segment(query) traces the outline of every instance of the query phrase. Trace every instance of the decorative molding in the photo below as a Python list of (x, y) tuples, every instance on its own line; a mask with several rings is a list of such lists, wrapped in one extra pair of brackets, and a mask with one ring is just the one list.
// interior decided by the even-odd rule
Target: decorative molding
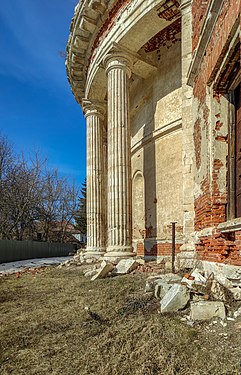
[(108, 53), (104, 58), (104, 59), (103, 63), (106, 69), (106, 74), (108, 74), (110, 70), (117, 68), (125, 70), (129, 78), (130, 78), (132, 71), (132, 67), (133, 63), (131, 57), (127, 54), (121, 51), (115, 51)]
[(232, 220), (224, 222), (225, 223), (220, 223), (217, 228), (223, 233), (227, 233), (235, 231), (240, 231), (241, 229), (241, 218), (237, 218)]
[(182, 14), (184, 14), (188, 11), (186, 10), (191, 11), (192, 0), (182, 0), (179, 9)]
[(216, 69), (209, 79), (208, 84), (214, 81), (213, 89), (221, 93), (226, 93), (231, 90), (235, 89), (235, 88), (240, 82), (240, 78), (241, 74), (240, 69), (240, 35), (239, 22), (237, 22), (237, 28), (235, 33), (233, 37), (228, 46), (228, 48), (221, 64), (218, 71)]
[(182, 129), (182, 118), (180, 118), (160, 128), (155, 130), (143, 138), (139, 141), (136, 142), (131, 148), (131, 154), (133, 155), (148, 143), (153, 142), (158, 139), (181, 129)]
[(98, 101), (88, 100), (90, 99), (83, 98), (81, 102), (82, 108), (86, 119), (89, 116), (93, 115), (97, 115), (98, 116), (103, 120), (106, 112), (106, 103)]

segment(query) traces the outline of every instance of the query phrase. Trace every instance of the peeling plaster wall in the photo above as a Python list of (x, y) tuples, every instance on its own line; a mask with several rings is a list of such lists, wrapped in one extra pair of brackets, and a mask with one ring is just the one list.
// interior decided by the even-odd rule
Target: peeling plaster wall
[[(182, 111), (181, 66), (181, 51), (180, 40), (168, 48), (162, 47), (160, 50), (159, 69), (157, 74), (151, 78), (146, 80), (134, 76), (131, 93), (131, 122), (132, 144), (133, 206), (133, 242), (139, 244), (138, 254), (145, 251), (145, 255), (170, 255), (171, 245), (171, 221), (177, 221), (177, 242), (182, 242), (183, 205), (182, 186), (182, 140), (181, 119)], [(143, 193), (136, 185), (135, 176), (139, 170), (143, 177)], [(144, 205), (139, 203), (144, 195)], [(144, 213), (137, 211), (144, 208)], [(178, 251), (181, 244), (177, 244)]]

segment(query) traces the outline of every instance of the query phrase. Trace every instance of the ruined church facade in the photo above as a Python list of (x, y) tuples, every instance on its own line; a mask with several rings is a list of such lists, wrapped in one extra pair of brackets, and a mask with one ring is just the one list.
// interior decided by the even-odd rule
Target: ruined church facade
[(82, 108), (86, 119), (87, 151), (87, 252), (96, 256), (100, 255), (110, 259), (139, 255), (148, 258), (156, 258), (168, 267), (171, 253), (172, 222), (176, 222), (176, 243), (177, 265), (182, 268), (189, 267), (196, 261), (241, 265), (241, 135), (240, 82), (240, 0), (81, 0), (76, 6), (68, 40), (66, 65), (68, 77), (74, 96)]

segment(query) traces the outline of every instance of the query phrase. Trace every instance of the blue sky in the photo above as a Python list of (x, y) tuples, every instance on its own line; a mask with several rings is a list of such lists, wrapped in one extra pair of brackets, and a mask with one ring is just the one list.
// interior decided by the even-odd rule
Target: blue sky
[(60, 57), (59, 51), (65, 51), (67, 41), (69, 33), (69, 28), (77, 0), (1, 0), (0, 11), (0, 44), (1, 48), (0, 71), (0, 131), (12, 141), (18, 151), (22, 150), (26, 153), (36, 150), (48, 158), (48, 165), (52, 168), (58, 168), (61, 174), (75, 179), (77, 183), (83, 182), (86, 173), (85, 168), (85, 123), (81, 109), (75, 100), (68, 83), (65, 68), (64, 59)]

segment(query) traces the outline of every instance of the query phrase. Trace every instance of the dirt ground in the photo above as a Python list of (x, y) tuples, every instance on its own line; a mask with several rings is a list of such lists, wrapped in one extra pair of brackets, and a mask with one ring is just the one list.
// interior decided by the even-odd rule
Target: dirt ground
[(144, 292), (145, 280), (150, 274), (140, 273), (97, 280), (92, 282), (81, 274), (81, 269), (59, 269), (52, 267), (34, 272), (1, 277), (0, 300), (0, 374), (28, 374), (101, 375), (162, 375), (181, 374), (185, 375), (218, 374), (241, 374), (241, 318), (228, 322), (224, 327), (219, 321), (202, 323), (189, 326), (183, 317), (188, 311), (170, 315), (161, 315), (159, 309), (159, 302), (151, 295)]

